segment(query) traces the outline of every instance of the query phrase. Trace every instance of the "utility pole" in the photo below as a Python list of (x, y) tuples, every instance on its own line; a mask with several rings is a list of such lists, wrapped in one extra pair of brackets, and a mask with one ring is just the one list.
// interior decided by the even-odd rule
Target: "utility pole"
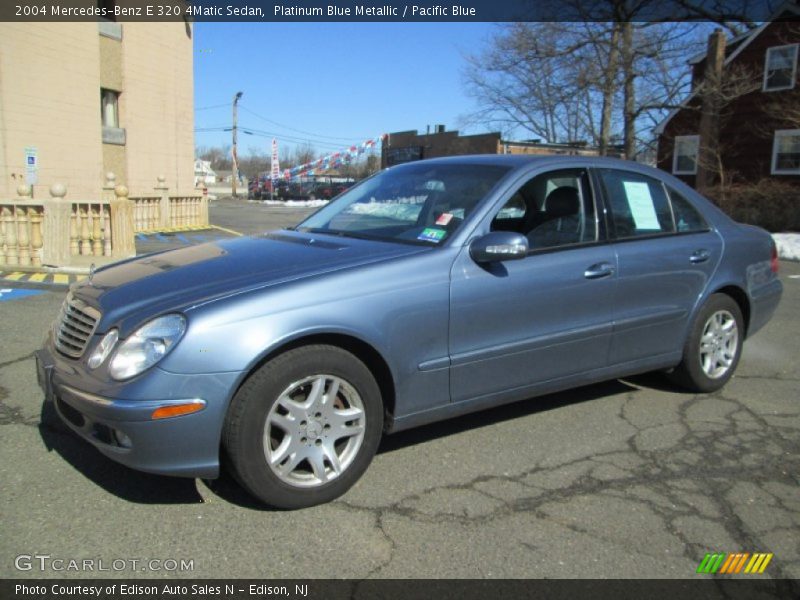
[(244, 93), (240, 91), (235, 94), (233, 101), (232, 116), (232, 195), (235, 199), (237, 196), (237, 185), (239, 174), (238, 166), (237, 143), (237, 117), (238, 101)]

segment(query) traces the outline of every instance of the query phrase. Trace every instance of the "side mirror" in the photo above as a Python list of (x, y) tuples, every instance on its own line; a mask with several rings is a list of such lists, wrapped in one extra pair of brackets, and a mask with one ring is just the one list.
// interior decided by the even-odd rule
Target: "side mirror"
[(478, 263), (485, 263), (521, 259), (527, 256), (529, 248), (527, 238), (519, 233), (499, 231), (487, 234), (475, 239), (470, 243), (469, 250), (471, 258)]

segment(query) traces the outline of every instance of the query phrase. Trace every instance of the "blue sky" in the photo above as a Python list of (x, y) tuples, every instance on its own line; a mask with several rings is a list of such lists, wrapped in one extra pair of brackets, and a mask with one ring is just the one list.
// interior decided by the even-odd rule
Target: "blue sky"
[[(257, 145), (268, 153), (272, 135), (276, 133), (281, 146), (292, 145), (295, 140), (308, 139), (319, 152), (328, 153), (388, 132), (412, 129), (423, 131), (427, 125), (445, 124), (449, 130), (458, 127), (460, 117), (474, 108), (462, 82), (463, 54), (476, 52), (484, 46), (496, 25), (485, 23), (196, 23), (194, 33), (195, 128), (230, 127), (232, 96), (241, 90), (239, 126), (268, 132), (269, 137), (239, 134), (240, 154)], [(230, 132), (197, 132), (195, 138), (197, 146), (217, 146), (230, 144)]]

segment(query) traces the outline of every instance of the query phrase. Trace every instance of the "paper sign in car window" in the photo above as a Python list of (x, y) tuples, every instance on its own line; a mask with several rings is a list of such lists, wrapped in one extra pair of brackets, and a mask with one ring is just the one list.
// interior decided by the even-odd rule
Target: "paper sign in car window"
[(654, 206), (652, 197), (647, 183), (627, 181), (623, 182), (628, 202), (637, 230), (661, 230), (661, 228)]

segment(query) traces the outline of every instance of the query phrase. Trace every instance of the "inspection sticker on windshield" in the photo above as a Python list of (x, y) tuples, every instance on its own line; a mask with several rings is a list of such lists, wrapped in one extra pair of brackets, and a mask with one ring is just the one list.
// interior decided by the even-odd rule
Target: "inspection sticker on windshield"
[(437, 243), (441, 241), (444, 237), (446, 232), (443, 230), (432, 228), (425, 228), (422, 232), (416, 239), (426, 241), (431, 241)]
[(443, 213), (436, 219), (435, 224), (441, 226), (447, 226), (454, 216), (450, 213)]

